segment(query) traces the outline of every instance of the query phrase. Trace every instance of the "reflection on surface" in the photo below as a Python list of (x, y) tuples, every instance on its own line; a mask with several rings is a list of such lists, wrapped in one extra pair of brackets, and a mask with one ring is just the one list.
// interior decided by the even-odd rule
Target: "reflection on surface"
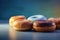
[(14, 29), (10, 28), (9, 30), (9, 34), (10, 40), (33, 40), (33, 34), (34, 33), (30, 32), (25, 31), (27, 32), (19, 31), (15, 31)]
[(9, 39), (12, 40), (16, 40), (16, 31), (14, 29), (10, 28), (9, 31)]
[[(10, 40), (56, 40), (60, 39), (59, 36), (60, 38), (60, 33), (58, 33), (52, 32), (53, 33), (46, 32), (48, 33), (42, 32), (29, 32), (25, 31), (27, 32), (19, 31), (15, 31), (14, 29), (10, 28), (9, 30), (9, 34)], [(57, 29), (57, 31), (58, 31), (58, 30)], [(59, 31), (60, 31), (60, 30), (59, 29)]]
[(36, 32), (38, 33), (33, 33), (33, 40), (57, 40), (57, 36), (56, 33), (46, 33)]

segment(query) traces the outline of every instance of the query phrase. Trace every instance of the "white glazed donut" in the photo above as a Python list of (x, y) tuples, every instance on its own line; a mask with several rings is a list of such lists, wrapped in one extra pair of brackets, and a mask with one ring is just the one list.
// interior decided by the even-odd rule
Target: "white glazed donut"
[(27, 18), (27, 20), (29, 20), (33, 22), (36, 20), (47, 20), (47, 18), (45, 16), (41, 15), (34, 15)]

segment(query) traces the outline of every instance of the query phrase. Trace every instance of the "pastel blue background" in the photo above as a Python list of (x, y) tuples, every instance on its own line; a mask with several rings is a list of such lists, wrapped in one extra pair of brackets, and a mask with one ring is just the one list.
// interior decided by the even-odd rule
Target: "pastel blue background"
[(47, 18), (51, 17), (55, 17), (54, 12), (53, 14), (53, 10), (55, 6), (55, 4), (56, 6), (59, 1), (53, 0), (0, 0), (0, 21), (2, 18), (2, 20), (6, 19), (5, 20), (10, 18), (11, 16), (18, 15), (26, 15), (24, 16), (28, 17), (32, 15), (39, 14), (45, 15)]

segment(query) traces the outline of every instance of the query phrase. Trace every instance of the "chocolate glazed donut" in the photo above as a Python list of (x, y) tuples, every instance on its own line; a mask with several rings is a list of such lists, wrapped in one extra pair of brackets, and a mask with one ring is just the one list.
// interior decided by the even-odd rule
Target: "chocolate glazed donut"
[(42, 32), (51, 32), (55, 31), (56, 27), (56, 26), (54, 22), (51, 22), (47, 20), (45, 21), (46, 20), (42, 21), (35, 21), (33, 24), (33, 28), (35, 31)]

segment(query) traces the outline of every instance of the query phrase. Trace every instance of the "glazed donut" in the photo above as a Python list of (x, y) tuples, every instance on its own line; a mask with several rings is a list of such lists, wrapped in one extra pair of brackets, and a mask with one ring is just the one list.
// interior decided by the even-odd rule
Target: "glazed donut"
[(55, 22), (57, 20), (54, 18), (49, 18), (48, 20), (52, 22)]
[(52, 18), (54, 19), (49, 18), (48, 20), (53, 21), (51, 22), (55, 22), (56, 26), (56, 29), (60, 29), (60, 18)]
[(35, 31), (42, 32), (51, 32), (55, 31), (56, 27), (55, 23), (53, 22), (51, 22), (47, 20), (44, 21), (44, 20), (40, 21), (35, 21), (33, 24), (33, 28)]
[(23, 20), (21, 21), (17, 20), (13, 23), (13, 27), (15, 30), (22, 31), (31, 30), (32, 29), (32, 25), (33, 25), (31, 21), (27, 20)]
[(37, 20), (47, 20), (47, 18), (45, 16), (41, 15), (34, 15), (27, 18), (27, 20), (29, 20), (33, 22)]
[(12, 26), (13, 26), (13, 22), (17, 20), (23, 20), (27, 18), (24, 16), (12, 16), (9, 20), (9, 25)]

